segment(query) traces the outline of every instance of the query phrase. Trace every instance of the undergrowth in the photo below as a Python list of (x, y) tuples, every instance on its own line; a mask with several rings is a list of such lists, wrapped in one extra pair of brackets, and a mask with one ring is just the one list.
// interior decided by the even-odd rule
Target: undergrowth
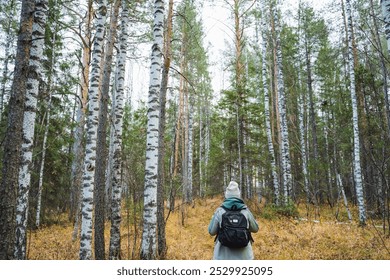
[[(253, 234), (254, 241), (253, 248), (256, 259), (285, 260), (310, 260), (314, 259), (331, 260), (343, 260), (390, 259), (390, 239), (382, 232), (380, 220), (370, 220), (365, 227), (360, 227), (357, 222), (336, 219), (335, 210), (325, 206), (319, 207), (303, 205), (296, 206), (292, 204), (285, 207), (277, 207), (271, 204), (265, 205), (252, 200), (247, 203), (258, 222), (260, 229), (258, 233)], [(210, 199), (197, 200), (191, 205), (181, 205), (178, 201), (178, 207), (169, 216), (166, 227), (166, 237), (168, 248), (167, 259), (176, 260), (198, 260), (211, 259), (214, 245), (214, 238), (208, 234), (207, 228), (214, 211), (222, 203), (222, 196)], [(28, 259), (78, 259), (79, 239), (72, 241), (72, 225), (64, 219), (62, 223), (44, 227), (28, 232)], [(135, 220), (129, 216), (133, 210), (123, 207), (121, 246), (122, 259), (138, 259), (142, 233), (142, 220), (140, 216)], [(110, 224), (106, 222), (105, 241), (108, 254)], [(352, 208), (352, 214), (355, 220), (357, 219), (357, 210)], [(139, 209), (135, 210), (139, 215)]]

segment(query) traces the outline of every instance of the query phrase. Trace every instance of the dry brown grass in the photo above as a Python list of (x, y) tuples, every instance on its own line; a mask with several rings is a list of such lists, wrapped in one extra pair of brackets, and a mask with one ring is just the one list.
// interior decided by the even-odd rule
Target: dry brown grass
[[(259, 232), (253, 235), (255, 242), (253, 246), (256, 259), (283, 260), (309, 260), (318, 259), (327, 260), (390, 259), (390, 238), (385, 238), (374, 226), (371, 220), (366, 227), (360, 227), (354, 223), (337, 223), (332, 212), (324, 208), (320, 210), (321, 216), (318, 221), (314, 221), (311, 214), (307, 215), (305, 208), (300, 210), (300, 215), (308, 219), (297, 219), (282, 217), (270, 220), (262, 218), (260, 214), (261, 208), (252, 203), (251, 208), (260, 226)], [(198, 200), (192, 205), (183, 206), (170, 215), (166, 228), (166, 232), (168, 248), (167, 259), (176, 260), (196, 260), (211, 259), (212, 255), (214, 238), (207, 233), (208, 224), (215, 209), (221, 202), (222, 198), (215, 198), (203, 201)], [(28, 259), (78, 259), (78, 252), (79, 240), (72, 242), (71, 238), (72, 230), (71, 224), (65, 222), (61, 224), (43, 228), (29, 233)], [(133, 223), (128, 224), (124, 218), (122, 232), (122, 259), (129, 259), (137, 258), (140, 240), (140, 234), (139, 229), (135, 238)], [(109, 226), (107, 223), (106, 240), (106, 248), (109, 243)]]

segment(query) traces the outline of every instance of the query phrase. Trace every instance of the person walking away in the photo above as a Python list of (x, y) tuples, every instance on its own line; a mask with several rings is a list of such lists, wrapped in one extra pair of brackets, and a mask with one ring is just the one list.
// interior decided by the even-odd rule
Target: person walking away
[(208, 227), (208, 231), (211, 236), (216, 236), (214, 248), (213, 259), (218, 260), (254, 260), (254, 255), (252, 245), (253, 240), (250, 234), (259, 231), (259, 226), (250, 210), (241, 198), (241, 193), (236, 181), (231, 181), (225, 191), (225, 199), (222, 204), (216, 209)]

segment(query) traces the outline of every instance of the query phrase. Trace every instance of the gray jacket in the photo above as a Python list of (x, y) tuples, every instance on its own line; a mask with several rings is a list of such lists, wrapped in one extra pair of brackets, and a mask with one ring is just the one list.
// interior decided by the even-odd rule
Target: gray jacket
[[(250, 260), (254, 259), (251, 241), (247, 246), (243, 248), (229, 248), (223, 245), (216, 239), (214, 250), (213, 259), (218, 260)], [(241, 213), (243, 213), (249, 222), (249, 232), (257, 232), (259, 229), (258, 223), (256, 221), (253, 215), (241, 199), (235, 198), (228, 198), (223, 202), (223, 206), (229, 209), (234, 205), (239, 208), (236, 209), (241, 209)], [(213, 236), (217, 234), (222, 220), (222, 215), (226, 212), (222, 207), (218, 207), (215, 212), (210, 222), (208, 229), (209, 234)]]

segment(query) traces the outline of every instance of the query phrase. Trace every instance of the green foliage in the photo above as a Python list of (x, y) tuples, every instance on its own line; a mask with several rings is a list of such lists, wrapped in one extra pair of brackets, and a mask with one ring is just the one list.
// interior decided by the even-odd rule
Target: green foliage
[(146, 141), (147, 110), (145, 106), (141, 106), (138, 110), (133, 111), (126, 105), (124, 114), (123, 131), (123, 179), (128, 189), (128, 193), (134, 197), (135, 201), (142, 199), (143, 195), (145, 169)]
[(298, 209), (296, 205), (291, 201), (290, 201), (285, 205), (278, 206), (274, 204), (269, 204), (264, 207), (261, 212), (261, 217), (265, 219), (270, 220), (278, 219), (284, 217), (288, 217), (295, 218), (299, 216)]

